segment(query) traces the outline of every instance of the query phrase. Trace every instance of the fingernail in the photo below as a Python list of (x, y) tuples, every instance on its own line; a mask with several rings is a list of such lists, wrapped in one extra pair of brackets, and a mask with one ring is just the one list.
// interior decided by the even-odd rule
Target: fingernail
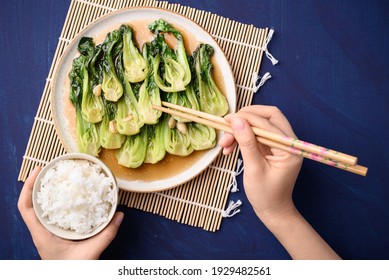
[(236, 118), (232, 120), (231, 125), (233, 130), (237, 132), (240, 132), (244, 130), (245, 128), (245, 124), (241, 119), (237, 118)]

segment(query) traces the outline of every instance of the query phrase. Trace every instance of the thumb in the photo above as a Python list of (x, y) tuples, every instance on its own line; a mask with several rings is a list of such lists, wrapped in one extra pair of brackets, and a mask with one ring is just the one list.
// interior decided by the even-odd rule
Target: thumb
[(254, 134), (250, 125), (246, 120), (234, 116), (231, 120), (231, 127), (233, 131), (235, 139), (238, 143), (246, 169), (249, 168), (255, 170), (257, 170), (266, 163), (266, 161), (263, 156), (260, 150), (255, 134)]
[(116, 236), (117, 233), (121, 223), (124, 217), (124, 213), (120, 212), (116, 212), (112, 220), (104, 230), (102, 231), (97, 235), (87, 240), (85, 245), (87, 246), (90, 251), (90, 252), (94, 257), (92, 258), (99, 258), (100, 254), (104, 251)]

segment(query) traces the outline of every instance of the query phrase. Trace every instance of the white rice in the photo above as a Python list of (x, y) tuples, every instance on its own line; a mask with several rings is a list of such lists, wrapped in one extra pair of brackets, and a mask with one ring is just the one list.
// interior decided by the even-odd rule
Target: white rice
[(109, 213), (115, 200), (116, 191), (113, 187), (111, 180), (97, 164), (84, 160), (62, 160), (49, 169), (43, 177), (41, 181), (41, 188), (37, 195), (37, 201), (43, 211), (42, 217), (47, 218), (49, 224), (52, 224), (64, 229), (74, 230), (78, 233), (85, 234), (89, 233), (101, 225), (108, 220)]

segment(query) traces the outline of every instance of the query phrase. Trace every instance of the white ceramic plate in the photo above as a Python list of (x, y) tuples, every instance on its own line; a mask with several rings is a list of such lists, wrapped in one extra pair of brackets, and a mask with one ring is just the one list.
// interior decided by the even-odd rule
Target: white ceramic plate
[[(154, 35), (147, 31), (147, 25), (155, 20), (163, 18), (183, 33), (184, 39), (189, 50), (193, 51), (197, 44), (202, 43), (210, 44), (214, 48), (215, 52), (213, 57), (214, 67), (214, 75), (218, 77), (222, 82), (221, 90), (227, 97), (230, 108), (230, 112), (235, 112), (236, 106), (236, 95), (234, 78), (229, 64), (223, 52), (216, 42), (208, 32), (191, 20), (183, 16), (163, 9), (153, 8), (131, 8), (117, 11), (109, 14), (97, 20), (89, 25), (75, 37), (67, 47), (63, 54), (55, 71), (52, 83), (52, 90), (51, 107), (54, 121), (58, 135), (67, 152), (77, 152), (75, 120), (75, 114), (73, 106), (69, 100), (69, 81), (68, 74), (71, 69), (73, 59), (78, 56), (77, 46), (80, 38), (85, 36), (94, 38), (96, 44), (101, 43), (104, 39), (107, 33), (120, 27), (121, 24), (128, 24), (135, 30), (135, 38), (139, 43), (139, 40), (151, 41)], [(217, 145), (216, 147), (206, 152), (193, 164), (178, 174), (163, 179), (150, 182), (140, 178), (133, 180), (124, 180), (117, 176), (118, 186), (123, 189), (138, 192), (150, 192), (163, 190), (180, 185), (191, 179), (207, 168), (219, 154), (221, 147)], [(222, 132), (218, 132), (218, 140), (222, 136)]]

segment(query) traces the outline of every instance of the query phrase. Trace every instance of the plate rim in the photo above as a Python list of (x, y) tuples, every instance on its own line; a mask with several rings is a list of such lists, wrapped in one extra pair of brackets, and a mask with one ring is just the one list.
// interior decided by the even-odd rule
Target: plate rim
[[(77, 150), (73, 151), (66, 141), (61, 136), (54, 111), (55, 103), (55, 86), (61, 67), (65, 60), (78, 42), (85, 34), (89, 29), (110, 17), (114, 17), (121, 13), (141, 11), (152, 11), (170, 14), (180, 18), (185, 21), (189, 21), (193, 25), (201, 29), (212, 41), (227, 63), (230, 76), (234, 85), (233, 94), (234, 103), (229, 105), (229, 113), (232, 113), (236, 111), (237, 101), (236, 80), (229, 61), (224, 51), (212, 35), (204, 28), (196, 22), (186, 16), (174, 11), (169, 10), (164, 8), (143, 6), (136, 7), (132, 7), (122, 8), (106, 14), (89, 23), (84, 27), (72, 38), (67, 46), (66, 46), (53, 71), (52, 80), (50, 87), (51, 91), (50, 98), (50, 113), (54, 124), (55, 132), (66, 152), (67, 153), (79, 152)], [(164, 182), (171, 178), (160, 179), (162, 180), (146, 181), (136, 180), (132, 181), (121, 179), (115, 175), (119, 189), (139, 193), (157, 192), (171, 189), (184, 184), (198, 176), (214, 162), (221, 153), (221, 148), (217, 143), (215, 147), (210, 150), (217, 150), (217, 151), (209, 162), (198, 169), (191, 175), (179, 181), (168, 186), (152, 187), (152, 185), (158, 185), (159, 182)], [(142, 188), (142, 189), (123, 186), (123, 182), (129, 183), (130, 182), (141, 182), (149, 187)], [(224, 132), (217, 132), (218, 140), (222, 136)], [(194, 165), (200, 160), (204, 159), (204, 157), (200, 157)]]

